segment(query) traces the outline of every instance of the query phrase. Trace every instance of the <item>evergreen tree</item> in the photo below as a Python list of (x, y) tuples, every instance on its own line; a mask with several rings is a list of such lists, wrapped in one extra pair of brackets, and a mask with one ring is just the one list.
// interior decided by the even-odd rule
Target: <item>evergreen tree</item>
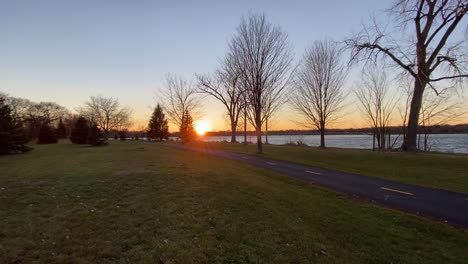
[(183, 115), (182, 122), (180, 129), (180, 134), (182, 142), (185, 143), (195, 139), (196, 138), (196, 134), (193, 123), (193, 120), (189, 112), (186, 110)]
[(161, 106), (158, 103), (155, 109), (149, 122), (148, 127), (147, 136), (151, 139), (161, 141), (165, 138), (167, 140), (169, 136), (168, 127), (168, 122), (163, 111)]
[(70, 138), (71, 142), (75, 144), (86, 144), (87, 142), (88, 135), (89, 131), (88, 121), (83, 117), (79, 117), (76, 122), (74, 127), (72, 130)]
[(58, 139), (65, 139), (67, 136), (67, 131), (65, 126), (62, 120), (63, 119), (60, 119), (56, 130), (56, 135)]
[(102, 131), (99, 129), (96, 123), (95, 123), (90, 127), (88, 135), (88, 143), (94, 146), (99, 146), (104, 144), (105, 141), (106, 140), (102, 139), (103, 135)]
[(47, 124), (44, 124), (40, 127), (37, 140), (38, 145), (39, 144), (54, 144), (58, 142), (58, 139), (53, 128)]
[(11, 108), (5, 104), (5, 99), (2, 97), (0, 97), (0, 154), (6, 154), (20, 152), (25, 152), (33, 149), (25, 145), (29, 141), (23, 129), (22, 124), (14, 120), (11, 114)]

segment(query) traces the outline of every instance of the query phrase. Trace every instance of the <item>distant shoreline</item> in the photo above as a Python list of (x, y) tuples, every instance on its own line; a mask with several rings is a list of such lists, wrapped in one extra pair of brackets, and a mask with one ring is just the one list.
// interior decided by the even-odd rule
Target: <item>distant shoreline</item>
[[(459, 124), (455, 125), (438, 125), (425, 127), (423, 126), (420, 127), (421, 134), (428, 132), (428, 134), (468, 134), (468, 124)], [(326, 129), (326, 135), (373, 135), (373, 128), (347, 128), (345, 129)], [(267, 135), (319, 135), (319, 131), (311, 129), (311, 130), (290, 129), (286, 130), (276, 130), (268, 131)], [(206, 132), (205, 136), (231, 136), (231, 131), (209, 131), (211, 132)], [(402, 134), (403, 127), (399, 126), (400, 127), (388, 127), (389, 132), (393, 135), (397, 135)], [(247, 136), (255, 136), (255, 131), (247, 131)], [(236, 136), (243, 136), (245, 132), (237, 130)], [(179, 133), (175, 132), (171, 134), (175, 136)], [(262, 131), (262, 134), (265, 135), (265, 131)]]

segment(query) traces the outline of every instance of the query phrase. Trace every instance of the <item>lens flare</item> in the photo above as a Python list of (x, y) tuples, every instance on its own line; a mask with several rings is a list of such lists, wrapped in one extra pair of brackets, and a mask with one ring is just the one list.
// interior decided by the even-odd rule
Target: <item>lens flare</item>
[(195, 129), (198, 135), (204, 135), (206, 132), (211, 130), (211, 129), (207, 121), (205, 120), (202, 120), (195, 122)]

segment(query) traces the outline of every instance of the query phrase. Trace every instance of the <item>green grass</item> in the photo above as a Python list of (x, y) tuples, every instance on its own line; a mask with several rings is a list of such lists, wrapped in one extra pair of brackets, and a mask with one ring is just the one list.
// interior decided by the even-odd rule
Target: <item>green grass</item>
[[(460, 192), (468, 193), (468, 155), (457, 155), (424, 153), (403, 153), (399, 152), (385, 153), (379, 153), (368, 150), (340, 149), (333, 148), (327, 149), (321, 149), (310, 147), (282, 145), (264, 145), (264, 152), (263, 156), (276, 159), (284, 160), (341, 171), (382, 178), (402, 182), (426, 186)], [(201, 143), (200, 146), (250, 154), (256, 154), (256, 145), (249, 145), (222, 143)]]
[(132, 142), (112, 142), (109, 146), (96, 148), (66, 144), (35, 146), (35, 150), (27, 154), (0, 157), (0, 263), (159, 263), (229, 263), (465, 263), (468, 258), (468, 232), (444, 224), (353, 200), (346, 196), (318, 188), (296, 179), (239, 163), (197, 153), (175, 149), (167, 145)]

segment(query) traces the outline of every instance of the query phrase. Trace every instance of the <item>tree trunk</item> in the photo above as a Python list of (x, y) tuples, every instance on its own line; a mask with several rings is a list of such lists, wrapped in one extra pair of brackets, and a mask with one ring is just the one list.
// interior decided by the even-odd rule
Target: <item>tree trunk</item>
[(236, 141), (236, 132), (237, 124), (233, 124), (235, 123), (231, 121), (231, 143), (235, 143)]
[(381, 132), (379, 128), (376, 133), (377, 147), (378, 152), (380, 152), (381, 148), (381, 134), (380, 134)]
[(257, 125), (256, 129), (257, 143), (257, 153), (263, 153), (262, 141), (261, 132), (261, 126)]
[(246, 108), (244, 108), (244, 143), (246, 146), (247, 142), (247, 117)]
[(266, 122), (265, 125), (266, 123), (265, 128), (265, 138), (266, 136), (265, 144), (269, 145), (267, 144), (269, 144), (268, 139), (268, 118), (264, 121)]
[(376, 138), (376, 132), (374, 128), (373, 135), (373, 152), (375, 152), (375, 148)]
[(232, 125), (234, 126), (231, 126), (231, 143), (236, 143), (236, 126)]
[(391, 148), (391, 142), (390, 144), (391, 140), (391, 135), (390, 131), (386, 132), (388, 133), (387, 148), (389, 151)]
[(424, 77), (420, 77), (415, 79), (415, 86), (410, 108), (408, 123), (407, 130), (407, 135), (404, 142), (402, 146), (402, 151), (417, 151), (417, 136), (419, 120), (419, 116), (422, 103), (423, 95), (425, 87), (427, 84), (427, 80), (420, 80)]
[(323, 128), (321, 129), (320, 130), (320, 148), (324, 149), (325, 147), (325, 129)]

